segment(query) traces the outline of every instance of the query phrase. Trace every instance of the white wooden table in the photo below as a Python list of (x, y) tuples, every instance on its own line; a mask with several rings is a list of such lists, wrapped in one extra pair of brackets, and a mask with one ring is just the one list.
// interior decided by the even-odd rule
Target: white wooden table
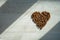
[[(39, 2), (40, 1), (37, 2), (30, 8), (20, 17), (13, 23), (11, 23), (13, 24), (9, 26), (0, 36), (1, 39), (4, 40), (37, 40), (44, 36), (47, 32), (53, 28), (60, 20), (60, 15), (59, 17), (60, 13), (60, 2), (50, 2), (46, 1), (45, 3), (45, 1)], [(34, 11), (38, 11), (43, 12), (41, 11), (46, 11), (50, 12), (51, 16), (51, 18), (50, 19), (42, 30), (39, 30), (33, 22), (32, 23), (31, 15)], [(23, 11), (23, 10), (22, 9), (22, 11)]]

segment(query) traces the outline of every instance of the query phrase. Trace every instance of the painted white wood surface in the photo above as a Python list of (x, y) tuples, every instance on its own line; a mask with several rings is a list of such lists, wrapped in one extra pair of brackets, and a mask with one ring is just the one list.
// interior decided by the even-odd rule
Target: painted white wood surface
[[(9, 26), (0, 36), (1, 39), (6, 40), (37, 40), (42, 37), (50, 30), (60, 21), (60, 15), (59, 17), (60, 13), (60, 5), (59, 4), (60, 2), (47, 2), (49, 1), (43, 2), (44, 1), (40, 2), (39, 1), (37, 2), (30, 8), (20, 17), (13, 23), (11, 23), (13, 24)], [(36, 11), (41, 11), (39, 12), (46, 11), (50, 12), (51, 16), (51, 18), (50, 19), (42, 30), (39, 30), (36, 26), (32, 21), (31, 16), (32, 13)], [(22, 9), (22, 11), (23, 11), (23, 10)]]
[(0, 0), (0, 8), (4, 3), (8, 0)]

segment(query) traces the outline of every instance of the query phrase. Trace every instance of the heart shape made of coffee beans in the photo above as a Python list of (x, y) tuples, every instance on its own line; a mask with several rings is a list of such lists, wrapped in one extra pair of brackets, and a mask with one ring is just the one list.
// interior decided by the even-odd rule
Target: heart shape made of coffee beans
[(50, 13), (46, 11), (40, 12), (42, 13), (35, 11), (37, 12), (34, 12), (31, 16), (31, 17), (33, 21), (36, 25), (38, 28), (42, 29), (46, 24), (50, 17)]

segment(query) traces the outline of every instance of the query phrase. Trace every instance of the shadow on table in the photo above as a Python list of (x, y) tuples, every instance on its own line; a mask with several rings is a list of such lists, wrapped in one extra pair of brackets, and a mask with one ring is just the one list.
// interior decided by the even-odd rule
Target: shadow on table
[(60, 40), (60, 21), (59, 23), (55, 25), (55, 27), (50, 30), (46, 35), (43, 35), (45, 36), (38, 40)]
[(1, 7), (0, 8), (0, 34), (7, 28), (18, 18), (29, 8), (38, 0), (7, 0), (7, 2)]

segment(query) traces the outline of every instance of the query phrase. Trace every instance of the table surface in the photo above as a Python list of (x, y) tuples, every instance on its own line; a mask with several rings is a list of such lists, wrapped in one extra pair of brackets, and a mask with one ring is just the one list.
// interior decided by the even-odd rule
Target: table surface
[[(21, 0), (7, 0), (5, 4), (4, 5), (0, 7), (0, 34), (6, 29), (16, 20), (29, 8), (36, 2), (38, 1), (36, 0), (25, 0), (27, 1)], [(2, 0), (0, 0), (0, 1), (1, 1)], [(23, 11), (22, 12), (22, 10), (23, 10)]]
[[(0, 18), (1, 20), (0, 20), (0, 33), (2, 33), (5, 29), (8, 28), (9, 25), (11, 25), (19, 16), (22, 15), (23, 12), (21, 10), (23, 10), (25, 12), (25, 10), (27, 10), (29, 7), (32, 6), (36, 1), (33, 1), (33, 2), (32, 1), (24, 2), (22, 0), (21, 4), (20, 3), (18, 3), (15, 1), (14, 4), (12, 0), (7, 1), (2, 7), (0, 7)], [(60, 31), (59, 30), (60, 30), (60, 22), (57, 25), (55, 25), (56, 26), (43, 37), (40, 40), (57, 40), (57, 39), (60, 40), (59, 36), (60, 37)], [(26, 5), (26, 7), (24, 8), (24, 7), (22, 7), (22, 6)], [(14, 5), (15, 4), (15, 2), (18, 4)], [(32, 3), (29, 4), (29, 2), (32, 2)], [(24, 4), (22, 4), (22, 3), (24, 3)], [(18, 7), (18, 8), (15, 8)], [(16, 5), (18, 5), (16, 6)], [(21, 5), (23, 5), (21, 6)], [(28, 7), (26, 8), (26, 7)], [(12, 8), (14, 8), (12, 9)], [(24, 10), (24, 9), (26, 9)], [(19, 14), (19, 13), (21, 13)], [(11, 2), (12, 2), (12, 3)], [(13, 3), (13, 4), (12, 3)], [(28, 4), (27, 4), (28, 3)], [(27, 5), (26, 5), (27, 4)], [(20, 6), (19, 6), (20, 5)], [(12, 8), (11, 7), (12, 7)]]

